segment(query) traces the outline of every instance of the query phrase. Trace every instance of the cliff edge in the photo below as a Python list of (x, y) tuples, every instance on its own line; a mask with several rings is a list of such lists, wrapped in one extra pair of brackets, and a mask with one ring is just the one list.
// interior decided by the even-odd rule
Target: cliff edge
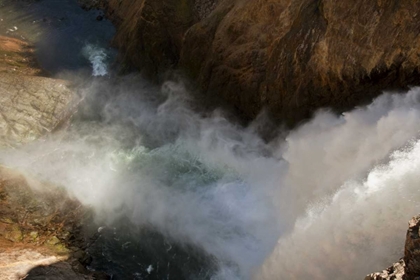
[(254, 118), (262, 108), (267, 108), (276, 119), (293, 125), (309, 116), (319, 107), (330, 107), (342, 111), (369, 101), (386, 89), (399, 89), (418, 84), (419, 76), (420, 14), (420, 3), (416, 1), (378, 1), (358, 0), (354, 1), (312, 0), (251, 1), (233, 0), (136, 0), (132, 1), (110, 0), (90, 1), (105, 9), (107, 15), (118, 26), (114, 43), (120, 50), (125, 63), (136, 67), (145, 73), (155, 77), (169, 69), (181, 69), (198, 84), (203, 95), (220, 97), (240, 110), (246, 118)]
[(420, 279), (420, 215), (412, 218), (409, 222), (409, 227), (407, 231), (404, 252), (404, 257), (387, 269), (380, 272), (370, 274), (364, 278), (367, 280), (413, 280)]

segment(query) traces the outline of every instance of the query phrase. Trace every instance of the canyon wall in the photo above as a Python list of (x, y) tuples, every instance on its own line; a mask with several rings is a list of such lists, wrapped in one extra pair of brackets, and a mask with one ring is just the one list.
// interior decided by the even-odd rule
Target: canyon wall
[(197, 84), (204, 95), (220, 97), (237, 108), (248, 118), (254, 118), (262, 108), (267, 108), (277, 119), (293, 124), (310, 116), (313, 111), (321, 107), (332, 107), (339, 111), (345, 110), (370, 100), (385, 89), (399, 89), (418, 84), (420, 31), (420, 1), (365, 0), (345, 1), (321, 0), (160, 0), (135, 0), (131, 1), (111, 0), (97, 0), (118, 28), (114, 43), (121, 51), (124, 62), (139, 69), (150, 76), (156, 77), (169, 69), (181, 69)]
[(419, 279), (420, 271), (420, 230), (420, 215), (412, 218), (409, 222), (409, 226), (407, 231), (404, 252), (404, 257), (394, 264), (387, 269), (380, 272), (370, 274), (366, 276), (365, 280), (414, 280)]
[(34, 54), (34, 48), (26, 42), (15, 38), (0, 36), (0, 148), (3, 146), (14, 146), (32, 141), (53, 130), (68, 118), (79, 101), (77, 96), (69, 87), (69, 82), (42, 76), (46, 74), (38, 67)]

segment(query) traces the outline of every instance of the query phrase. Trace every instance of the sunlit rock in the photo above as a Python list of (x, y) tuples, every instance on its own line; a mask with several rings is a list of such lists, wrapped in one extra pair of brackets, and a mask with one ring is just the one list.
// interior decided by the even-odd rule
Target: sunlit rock
[(108, 3), (107, 14), (117, 26), (117, 33), (113, 43), (120, 48), (125, 62), (133, 65), (147, 73), (165, 72), (169, 68), (182, 68), (200, 87), (206, 95), (220, 97), (236, 107), (247, 117), (253, 118), (264, 108), (268, 108), (276, 117), (289, 123), (295, 123), (310, 116), (317, 108), (332, 107), (339, 110), (346, 110), (379, 95), (383, 89), (397, 89), (418, 84), (419, 63), (418, 46), (420, 40), (418, 14), (420, 7), (419, 1), (406, 1), (393, 4), (382, 1), (359, 0), (355, 1), (311, 0), (258, 1), (221, 0), (217, 1), (195, 0), (184, 1), (170, 0), (138, 0), (134, 1), (102, 0), (96, 2), (103, 6)]

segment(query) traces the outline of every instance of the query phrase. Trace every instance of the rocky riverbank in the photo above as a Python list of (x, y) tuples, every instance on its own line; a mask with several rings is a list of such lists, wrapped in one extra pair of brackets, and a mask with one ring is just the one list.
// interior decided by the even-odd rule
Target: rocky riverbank
[[(107, 279), (106, 275), (90, 272), (85, 268), (91, 259), (84, 251), (89, 241), (82, 228), (83, 222), (89, 219), (89, 210), (83, 207), (76, 201), (68, 197), (65, 191), (46, 182), (41, 182), (32, 177), (0, 165), (0, 279), (45, 279), (47, 274), (49, 279)], [(32, 48), (28, 43), (15, 38), (0, 36), (0, 146), (17, 146), (34, 140), (55, 129), (68, 119), (79, 100), (67, 81), (49, 78), (37, 65)]]

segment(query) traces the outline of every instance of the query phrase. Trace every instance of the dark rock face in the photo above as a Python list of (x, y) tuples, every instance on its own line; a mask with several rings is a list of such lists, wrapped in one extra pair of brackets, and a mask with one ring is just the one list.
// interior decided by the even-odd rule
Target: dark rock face
[(119, 28), (114, 42), (122, 50), (125, 61), (149, 73), (158, 73), (172, 67), (181, 67), (199, 84), (205, 95), (217, 95), (239, 108), (247, 117), (254, 118), (263, 107), (268, 107), (277, 118), (292, 124), (309, 116), (317, 108), (330, 106), (338, 110), (345, 110), (373, 98), (384, 89), (393, 89), (418, 84), (419, 40), (420, 23), (417, 19), (420, 15), (420, 3), (416, 1), (375, 1), (359, 0), (355, 1), (309, 0), (269, 0), (259, 1), (221, 0), (217, 1), (193, 0), (178, 1), (168, 0), (151, 1), (145, 0), (128, 1), (108, 0), (108, 14)]
[(407, 280), (415, 279), (420, 276), (420, 220), (420, 216), (415, 216), (409, 223), (409, 228), (407, 232), (404, 254), (404, 261), (406, 266), (404, 279)]
[[(123, 1), (115, 0), (110, 0), (107, 7), (107, 15), (112, 18), (118, 27), (119, 31), (116, 35), (113, 41), (114, 45), (120, 48), (123, 60), (129, 64), (139, 67), (147, 76), (152, 77), (164, 72), (168, 69), (172, 68), (179, 62), (183, 37), (186, 31), (194, 22), (194, 4), (193, 0), (164, 0), (160, 1), (146, 0)], [(101, 7), (104, 1), (98, 6)]]
[(367, 276), (366, 276), (365, 280), (416, 280), (420, 279), (420, 231), (419, 233), (420, 225), (420, 215), (412, 218), (409, 222), (409, 227), (407, 232), (404, 253), (404, 257), (399, 262), (395, 263), (389, 268), (381, 272), (373, 273)]
[(89, 257), (81, 248), (85, 248), (88, 241), (84, 236), (82, 229), (83, 221), (89, 221), (89, 211), (78, 202), (69, 198), (65, 191), (50, 184), (25, 176), (7, 168), (0, 166), (0, 268), (0, 279), (104, 279), (108, 279), (105, 274), (89, 272), (84, 266), (86, 261)]

